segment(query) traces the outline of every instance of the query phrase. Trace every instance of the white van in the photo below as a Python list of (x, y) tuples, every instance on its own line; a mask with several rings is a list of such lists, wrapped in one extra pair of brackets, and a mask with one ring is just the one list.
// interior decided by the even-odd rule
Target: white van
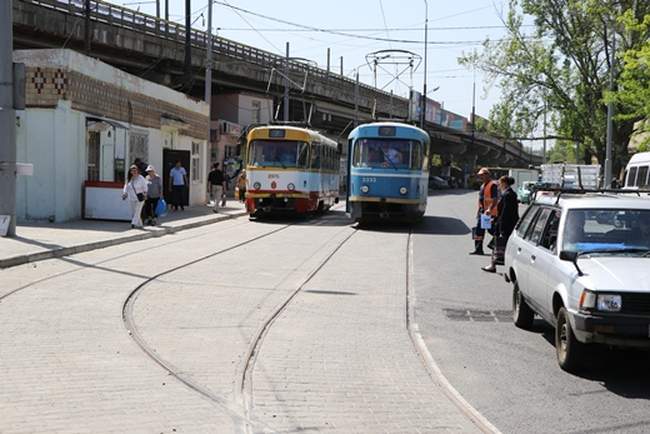
[(650, 188), (650, 152), (641, 152), (633, 155), (626, 167), (624, 182), (624, 189), (646, 189)]

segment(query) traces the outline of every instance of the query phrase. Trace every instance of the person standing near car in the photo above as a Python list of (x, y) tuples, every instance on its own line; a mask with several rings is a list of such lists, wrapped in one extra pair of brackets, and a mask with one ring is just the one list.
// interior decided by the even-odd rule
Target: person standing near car
[(210, 195), (213, 202), (213, 212), (218, 212), (218, 206), (225, 206), (225, 197), (226, 183), (225, 178), (223, 172), (219, 168), (219, 162), (213, 164), (212, 169), (208, 175), (208, 179), (210, 186)]
[(485, 272), (496, 273), (496, 266), (503, 264), (506, 245), (509, 238), (515, 228), (519, 219), (518, 206), (519, 202), (516, 194), (512, 187), (515, 182), (514, 178), (508, 176), (504, 176), (499, 179), (499, 186), (501, 193), (497, 208), (498, 216), (495, 221), (495, 237), (496, 241), (492, 256), (491, 264), (482, 268)]
[(156, 214), (156, 208), (161, 197), (162, 197), (163, 187), (162, 179), (156, 172), (154, 167), (150, 165), (146, 169), (147, 174), (146, 178), (147, 186), (147, 197), (145, 203), (145, 224), (153, 225), (157, 225)]
[(479, 191), (479, 195), (477, 215), (477, 224), (473, 231), (474, 247), (474, 251), (470, 252), (470, 255), (484, 255), (483, 242), (486, 230), (481, 226), (481, 216), (486, 215), (492, 218), (493, 220), (497, 218), (498, 214), (497, 206), (498, 202), (498, 187), (496, 182), (492, 180), (490, 171), (484, 167), (478, 171), (477, 175), (480, 179), (482, 183)]
[(131, 228), (142, 228), (143, 226), (141, 215), (147, 191), (147, 184), (144, 177), (140, 175), (138, 167), (136, 165), (132, 165), (129, 169), (128, 180), (123, 189), (122, 200), (128, 200), (131, 213)]
[(169, 190), (171, 193), (172, 205), (173, 209), (177, 211), (179, 207), (184, 211), (184, 195), (187, 184), (187, 173), (180, 160), (178, 160), (170, 172), (169, 185)]

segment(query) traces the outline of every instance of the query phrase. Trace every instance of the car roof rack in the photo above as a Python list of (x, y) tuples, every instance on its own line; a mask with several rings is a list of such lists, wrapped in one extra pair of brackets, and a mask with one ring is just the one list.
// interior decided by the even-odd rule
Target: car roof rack
[(560, 199), (563, 194), (574, 194), (578, 195), (583, 194), (636, 194), (639, 198), (643, 194), (650, 194), (650, 189), (625, 190), (621, 189), (591, 189), (579, 188), (547, 187), (539, 187), (535, 188), (533, 202), (537, 197), (537, 193), (541, 191), (544, 192), (548, 192), (557, 193), (555, 205), (557, 205)]

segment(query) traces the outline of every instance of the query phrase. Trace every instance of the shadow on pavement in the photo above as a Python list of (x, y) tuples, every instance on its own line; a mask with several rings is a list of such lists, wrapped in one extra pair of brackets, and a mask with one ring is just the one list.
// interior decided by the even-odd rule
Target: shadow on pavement
[(471, 229), (460, 219), (450, 217), (432, 216), (427, 215), (417, 224), (412, 227), (413, 233), (418, 234), (443, 235), (465, 235), (471, 233)]
[(322, 214), (273, 214), (262, 217), (254, 217), (249, 220), (255, 222), (281, 224), (295, 224), (321, 226), (349, 226), (354, 223), (346, 214), (344, 210), (331, 210)]
[[(580, 378), (597, 382), (601, 384), (609, 391), (619, 396), (626, 398), (650, 400), (650, 373), (647, 369), (650, 365), (650, 352), (636, 349), (620, 349), (597, 345), (593, 345), (588, 347), (585, 357), (587, 361), (583, 369), (574, 375)], [(536, 319), (529, 332), (539, 334), (554, 348), (555, 346), (554, 328), (541, 319)], [(586, 392), (582, 393), (575, 393), (576, 396), (594, 392)]]

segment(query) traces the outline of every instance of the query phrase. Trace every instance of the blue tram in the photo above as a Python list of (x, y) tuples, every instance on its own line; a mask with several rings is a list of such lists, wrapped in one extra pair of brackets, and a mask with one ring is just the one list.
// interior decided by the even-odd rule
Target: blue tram
[(348, 173), (347, 212), (354, 220), (362, 223), (373, 220), (382, 219), (413, 222), (419, 220), (424, 214), (427, 202), (430, 141), (428, 134), (420, 128), (405, 124), (392, 122), (377, 122), (358, 126), (348, 136)]

